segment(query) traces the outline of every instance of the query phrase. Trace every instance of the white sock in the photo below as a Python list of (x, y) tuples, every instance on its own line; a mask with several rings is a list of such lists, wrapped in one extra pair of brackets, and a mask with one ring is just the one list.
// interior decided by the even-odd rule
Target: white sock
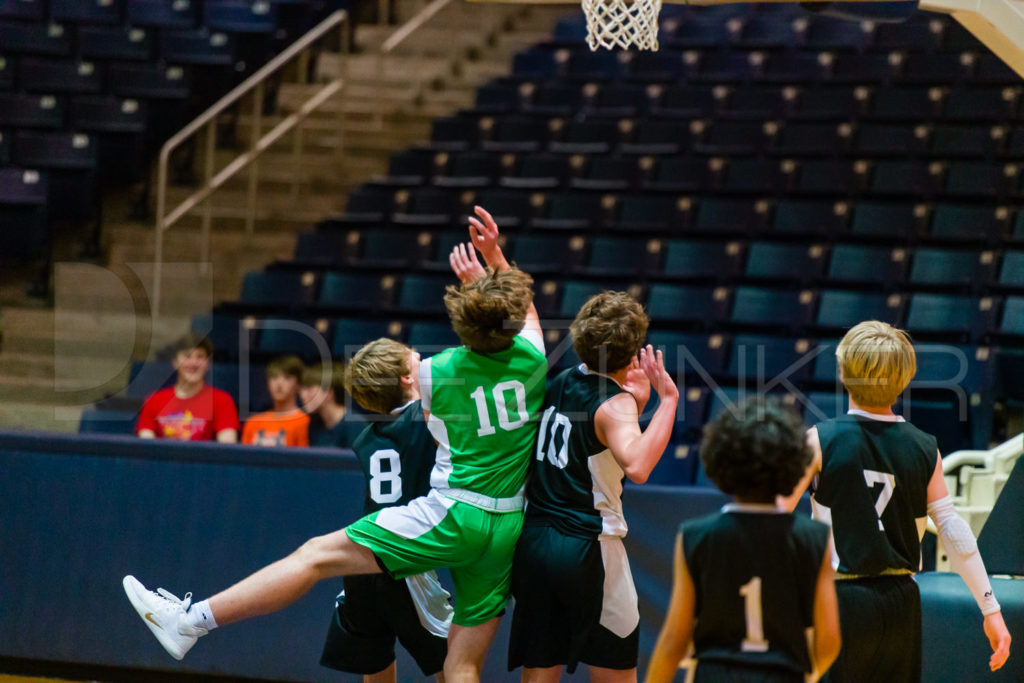
[(208, 600), (204, 600), (193, 604), (186, 614), (189, 622), (192, 626), (204, 629), (208, 631), (215, 629), (218, 626), (215, 620)]

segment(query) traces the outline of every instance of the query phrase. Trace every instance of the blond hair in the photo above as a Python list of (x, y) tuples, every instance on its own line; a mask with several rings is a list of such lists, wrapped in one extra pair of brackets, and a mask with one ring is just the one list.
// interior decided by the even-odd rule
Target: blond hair
[(406, 393), (400, 379), (410, 374), (409, 358), (412, 351), (408, 346), (388, 338), (379, 338), (363, 346), (346, 365), (344, 375), (345, 387), (349, 393), (362, 408), (379, 413), (387, 413), (403, 404), (406, 399)]
[(617, 371), (627, 366), (636, 356), (645, 338), (649, 323), (649, 319), (639, 302), (627, 292), (605, 291), (589, 298), (581, 308), (570, 327), (570, 332), (575, 350), (580, 359), (592, 370), (605, 373)]
[(514, 338), (524, 327), (526, 314), (532, 302), (532, 277), (517, 268), (513, 267), (497, 273), (489, 268), (485, 276), (460, 287), (448, 286), (444, 300), (452, 325), (462, 344), (479, 353), (495, 353), (509, 348)]
[(841, 379), (851, 398), (859, 405), (869, 407), (888, 407), (894, 404), (916, 373), (916, 356), (908, 333), (883, 322), (872, 320), (859, 323), (848, 331), (840, 342), (836, 350)]

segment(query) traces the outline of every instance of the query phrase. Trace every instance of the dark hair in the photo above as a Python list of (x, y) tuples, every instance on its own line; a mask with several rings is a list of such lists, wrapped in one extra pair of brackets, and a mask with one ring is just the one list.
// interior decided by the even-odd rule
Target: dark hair
[(486, 275), (469, 284), (447, 287), (444, 301), (455, 332), (464, 345), (479, 353), (494, 353), (508, 349), (525, 324), (525, 318), (533, 298), (532, 277), (517, 268), (513, 267), (496, 273), (488, 267)]
[(706, 475), (724, 492), (751, 502), (773, 502), (776, 495), (789, 495), (805, 473), (812, 459), (812, 452), (806, 441), (806, 429), (797, 413), (779, 399), (757, 395), (726, 408), (705, 427), (700, 452)]
[(266, 366), (266, 375), (269, 378), (275, 375), (283, 375), (295, 378), (297, 382), (301, 380), (305, 367), (301, 360), (296, 355), (285, 356), (277, 357), (268, 362)]
[(344, 382), (344, 364), (339, 361), (333, 361), (329, 372), (323, 364), (315, 364), (304, 369), (300, 382), (303, 387), (321, 387), (334, 392), (334, 400), (339, 403), (344, 403), (346, 393)]
[(171, 345), (170, 350), (173, 356), (183, 352), (188, 353), (195, 349), (200, 349), (204, 351), (208, 357), (212, 358), (214, 353), (214, 347), (211, 341), (207, 337), (190, 332), (175, 340)]
[(598, 372), (615, 372), (627, 366), (636, 356), (646, 336), (649, 320), (642, 307), (633, 296), (625, 292), (604, 291), (588, 299), (581, 308), (570, 327), (574, 348), (579, 358), (591, 369)]

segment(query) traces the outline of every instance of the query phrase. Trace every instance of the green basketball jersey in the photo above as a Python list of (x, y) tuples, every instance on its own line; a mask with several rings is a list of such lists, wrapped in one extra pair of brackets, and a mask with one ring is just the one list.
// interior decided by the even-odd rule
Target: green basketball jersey
[(438, 444), (435, 464), (431, 476), (431, 486), (440, 489), (463, 489), (494, 498), (509, 498), (521, 492), (537, 437), (537, 421), (543, 405), (547, 364), (544, 352), (524, 336), (516, 336), (510, 348), (495, 354), (479, 354), (465, 347), (451, 348), (421, 362), (419, 377), (423, 408), (430, 412), (428, 427)]

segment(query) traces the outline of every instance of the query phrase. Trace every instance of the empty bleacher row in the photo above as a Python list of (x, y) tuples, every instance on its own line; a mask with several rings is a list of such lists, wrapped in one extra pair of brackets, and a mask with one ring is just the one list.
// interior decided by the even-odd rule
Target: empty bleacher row
[(787, 394), (810, 423), (846, 409), (836, 376), (834, 346), (846, 327), (872, 317), (909, 329), (918, 345), (919, 373), (900, 409), (938, 437), (943, 451), (988, 445), (997, 403), (1024, 404), (1024, 188), (1021, 177), (1024, 91), (1018, 78), (954, 21), (922, 14), (897, 24), (843, 22), (804, 13), (791, 4), (665, 7), (659, 53), (589, 52), (580, 15), (561, 21), (551, 40), (518, 54), (511, 74), (479, 88), (474, 108), (434, 122), (431, 140), (393, 156), (387, 173), (350, 193), (345, 212), (327, 217), (299, 239), (292, 259), (246, 275), (239, 298), (195, 320), (195, 330), (211, 333), (221, 365), (253, 364), (280, 353), (344, 358), (365, 341), (386, 334), (429, 352), (456, 342), (442, 306), (443, 289), (453, 282), (446, 256), (465, 235), (465, 218), (476, 204), (491, 210), (502, 229), (505, 252), (535, 278), (536, 303), (545, 323), (553, 368), (574, 363), (566, 326), (586, 298), (604, 288), (626, 289), (643, 302), (652, 319), (650, 341), (666, 350), (667, 363), (683, 384), (678, 426), (655, 480), (682, 484), (702, 480), (693, 456), (701, 424), (739, 395), (760, 390)]
[(51, 219), (100, 222), (100, 189), (107, 184), (139, 180), (145, 175), (150, 158), (165, 138), (303, 32), (324, 10), (321, 0), (57, 0), (9, 0), (0, 4), (0, 213), (0, 242), (8, 256), (31, 253), (46, 240), (40, 238)]

